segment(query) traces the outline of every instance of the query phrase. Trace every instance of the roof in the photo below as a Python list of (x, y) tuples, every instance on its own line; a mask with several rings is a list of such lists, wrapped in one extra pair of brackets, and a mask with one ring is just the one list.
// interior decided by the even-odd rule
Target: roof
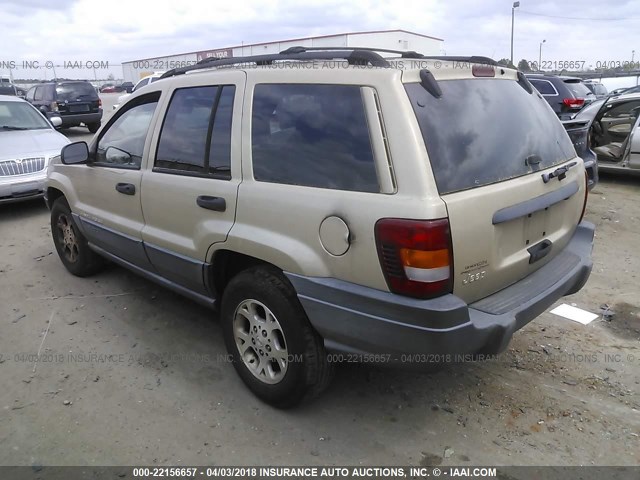
[(26, 102), (23, 99), (15, 96), (7, 95), (0, 95), (0, 101), (19, 102)]
[[(383, 33), (403, 33), (431, 39), (439, 41), (444, 41), (443, 39), (414, 32), (402, 29), (393, 29), (391, 30), (378, 30), (355, 32), (347, 32), (324, 35), (289, 39), (279, 40), (249, 44), (245, 44), (215, 48), (210, 50), (224, 50), (238, 48), (266, 45), (280, 43), (284, 43), (317, 39), (324, 38), (337, 37), (347, 35), (357, 35)], [(128, 61), (123, 62), (123, 64), (136, 62), (142, 60), (148, 60), (168, 57), (193, 54), (204, 50), (198, 50), (196, 51), (192, 51), (180, 53), (170, 54)]]

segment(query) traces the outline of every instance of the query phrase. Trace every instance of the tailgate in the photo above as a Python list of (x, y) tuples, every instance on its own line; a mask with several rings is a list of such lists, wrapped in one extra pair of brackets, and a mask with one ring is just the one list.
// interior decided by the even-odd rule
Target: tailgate
[[(555, 258), (569, 241), (579, 221), (584, 204), (586, 187), (584, 164), (578, 156), (566, 131), (543, 97), (525, 80), (506, 76), (498, 78), (472, 78), (439, 80), (441, 95), (434, 95), (419, 83), (409, 83), (405, 85), (423, 136), (431, 168), (440, 196), (447, 205), (453, 250), (453, 293), (467, 302), (473, 302), (517, 282)], [(544, 177), (555, 172), (553, 178)]]
[(556, 177), (545, 183), (541, 175), (555, 171), (557, 167), (508, 181), (443, 196), (449, 216), (454, 256), (454, 294), (469, 303), (485, 297), (520, 280), (555, 258), (570, 240), (581, 215), (585, 197), (585, 177), (582, 162), (577, 158), (560, 166), (578, 162), (568, 170), (564, 179), (560, 181)]

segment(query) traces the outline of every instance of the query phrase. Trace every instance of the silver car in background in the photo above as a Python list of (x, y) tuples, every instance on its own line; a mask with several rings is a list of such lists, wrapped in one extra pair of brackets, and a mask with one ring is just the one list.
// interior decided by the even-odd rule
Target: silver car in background
[(57, 132), (54, 127), (61, 125), (61, 118), (53, 117), (50, 122), (39, 111), (26, 101), (14, 96), (0, 95), (0, 204), (33, 198), (42, 197), (46, 175), (47, 166), (51, 158), (60, 154), (61, 148), (71, 142), (65, 136)]

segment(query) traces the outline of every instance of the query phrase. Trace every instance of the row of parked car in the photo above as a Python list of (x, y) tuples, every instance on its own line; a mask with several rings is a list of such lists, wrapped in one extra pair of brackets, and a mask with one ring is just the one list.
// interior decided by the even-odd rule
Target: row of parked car
[(622, 172), (640, 173), (640, 134), (636, 134), (639, 127), (640, 107), (640, 86), (615, 90), (609, 94), (605, 86), (594, 80), (584, 80), (574, 77), (539, 74), (526, 74), (527, 78), (549, 104), (562, 122), (570, 136), (577, 152), (586, 163), (592, 187), (597, 180), (597, 169)]
[(116, 84), (110, 83), (106, 83), (97, 88), (100, 93), (119, 93), (123, 92), (130, 93), (133, 91), (134, 85), (132, 82), (122, 82), (124, 83)]

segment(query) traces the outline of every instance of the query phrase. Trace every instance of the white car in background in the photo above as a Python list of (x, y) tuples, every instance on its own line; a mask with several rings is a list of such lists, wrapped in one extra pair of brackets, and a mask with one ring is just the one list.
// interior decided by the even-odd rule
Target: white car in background
[(112, 106), (114, 110), (124, 103), (128, 97), (139, 89), (159, 79), (165, 72), (154, 72), (154, 73), (143, 78), (138, 81), (134, 87), (131, 93), (124, 94), (119, 97), (117, 103)]
[(43, 196), (47, 165), (53, 157), (60, 155), (61, 149), (70, 142), (66, 137), (55, 130), (54, 126), (59, 126), (63, 123), (60, 117), (53, 117), (49, 120), (39, 111), (26, 101), (14, 96), (0, 95), (0, 204), (29, 199)]

